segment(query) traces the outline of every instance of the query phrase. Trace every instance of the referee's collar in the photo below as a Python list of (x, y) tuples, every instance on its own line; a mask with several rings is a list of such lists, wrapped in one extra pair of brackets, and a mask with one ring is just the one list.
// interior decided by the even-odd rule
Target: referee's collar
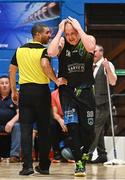
[(32, 41), (29, 43), (33, 43), (36, 44), (34, 43), (39, 44), (44, 45), (38, 41)]

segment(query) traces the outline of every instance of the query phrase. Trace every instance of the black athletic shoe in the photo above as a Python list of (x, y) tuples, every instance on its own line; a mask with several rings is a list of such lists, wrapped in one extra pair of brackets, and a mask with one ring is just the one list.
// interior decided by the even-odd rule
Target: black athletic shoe
[(36, 166), (35, 169), (35, 171), (41, 174), (48, 175), (49, 173), (49, 169), (41, 169), (40, 166)]
[(87, 163), (89, 163), (87, 164), (91, 163), (93, 155), (92, 153), (88, 153), (88, 157), (89, 156), (87, 161), (85, 162)]
[(34, 173), (34, 172), (33, 168), (23, 168), (19, 173), (19, 175), (29, 175)]
[(94, 160), (90, 162), (93, 164), (102, 163), (103, 163), (107, 161), (107, 156), (103, 155), (101, 155), (97, 157), (98, 158)]

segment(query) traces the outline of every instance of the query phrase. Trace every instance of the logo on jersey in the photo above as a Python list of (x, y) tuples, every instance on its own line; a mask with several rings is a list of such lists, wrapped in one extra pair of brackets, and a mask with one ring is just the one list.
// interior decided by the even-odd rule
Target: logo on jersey
[(74, 108), (64, 111), (64, 120), (65, 124), (72, 123), (78, 123), (78, 116), (76, 111), (75, 108)]
[(13, 108), (15, 106), (12, 104), (10, 104), (10, 108)]
[(71, 52), (68, 50), (66, 50), (66, 57), (71, 57)]
[(65, 111), (65, 112), (67, 116), (68, 117), (72, 117), (75, 111), (75, 109), (73, 107), (71, 110)]
[(68, 73), (80, 72), (84, 72), (85, 70), (85, 64), (83, 63), (76, 63), (68, 65)]
[(87, 115), (88, 123), (90, 126), (94, 125), (94, 112), (92, 111), (87, 111)]

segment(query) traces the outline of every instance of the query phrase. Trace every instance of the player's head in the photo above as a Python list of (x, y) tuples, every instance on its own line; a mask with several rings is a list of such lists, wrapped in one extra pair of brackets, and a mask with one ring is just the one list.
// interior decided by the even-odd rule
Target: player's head
[(75, 29), (70, 22), (67, 21), (65, 24), (65, 28), (64, 31), (66, 39), (71, 45), (75, 45), (79, 42), (80, 38), (79, 34), (78, 33)]

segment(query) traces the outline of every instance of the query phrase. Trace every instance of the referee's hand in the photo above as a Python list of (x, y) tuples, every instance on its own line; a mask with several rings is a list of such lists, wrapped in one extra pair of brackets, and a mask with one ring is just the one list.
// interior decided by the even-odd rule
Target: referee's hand
[(12, 96), (12, 100), (15, 105), (18, 105), (19, 99), (19, 93), (16, 89), (16, 91), (12, 91), (11, 98)]
[(67, 85), (67, 80), (63, 77), (59, 77), (61, 78), (58, 78), (56, 83), (58, 87), (61, 85)]

